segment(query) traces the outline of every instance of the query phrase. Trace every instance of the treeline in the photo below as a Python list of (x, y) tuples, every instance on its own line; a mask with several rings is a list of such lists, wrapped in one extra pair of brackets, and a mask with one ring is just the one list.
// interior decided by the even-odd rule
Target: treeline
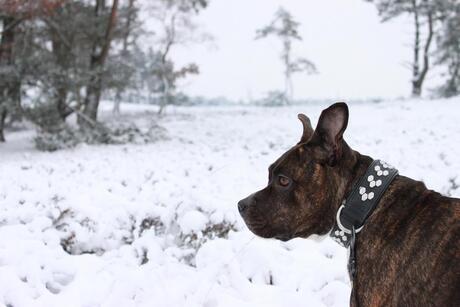
[[(179, 92), (178, 81), (186, 76), (199, 73), (199, 68), (194, 62), (178, 68), (171, 57), (171, 51), (176, 45), (207, 40), (206, 35), (197, 35), (197, 28), (193, 21), (194, 16), (207, 6), (209, 0), (0, 0), (0, 141), (4, 141), (4, 127), (24, 118), (34, 123), (42, 132), (50, 134), (61, 132), (66, 126), (69, 116), (76, 115), (80, 131), (91, 133), (101, 126), (97, 118), (100, 101), (104, 95), (114, 101), (114, 114), (119, 113), (120, 101), (146, 101), (160, 105), (160, 113), (167, 104), (191, 100)], [(440, 96), (447, 97), (460, 94), (460, 0), (364, 0), (375, 4), (384, 23), (402, 15), (410, 16), (413, 26), (413, 56), (409, 67), (412, 72), (412, 96), (421, 96), (429, 70), (438, 65), (445, 68), (443, 76), (444, 84), (435, 91)], [(310, 73), (316, 71), (314, 64), (304, 57), (294, 59), (291, 54), (292, 43), (301, 39), (297, 29), (299, 24), (287, 10), (279, 9), (271, 23), (258, 31), (257, 37), (275, 36), (281, 39), (283, 46), (282, 59), (285, 69), (285, 89), (283, 93), (273, 92), (266, 103), (284, 104), (292, 94), (292, 75), (299, 72)], [(148, 16), (149, 27), (143, 23), (141, 14)]]
[[(170, 57), (171, 50), (175, 45), (183, 43), (190, 39), (195, 28), (192, 19), (199, 11), (207, 6), (207, 0), (154, 0), (150, 1), (128, 0), (0, 0), (0, 141), (4, 141), (4, 126), (24, 117), (37, 125), (41, 131), (52, 133), (61, 131), (70, 115), (75, 113), (80, 130), (91, 131), (96, 127), (99, 104), (103, 93), (112, 96), (115, 102), (114, 112), (118, 113), (121, 99), (143, 92), (149, 92), (149, 98), (161, 105), (160, 110), (174, 98), (177, 80), (189, 74), (198, 74), (198, 67), (193, 63), (184, 67), (176, 67)], [(140, 12), (145, 10), (150, 22), (156, 25), (153, 34), (141, 21)]]

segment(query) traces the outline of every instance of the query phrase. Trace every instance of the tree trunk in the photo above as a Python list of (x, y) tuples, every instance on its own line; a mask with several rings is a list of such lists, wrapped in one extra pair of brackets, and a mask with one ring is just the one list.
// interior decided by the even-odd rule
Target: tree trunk
[(446, 97), (452, 97), (460, 94), (460, 90), (459, 86), (458, 81), (460, 78), (460, 57), (457, 62), (452, 66), (454, 66), (451, 70), (451, 72), (450, 79), (448, 80), (444, 95)]
[(163, 96), (160, 101), (160, 106), (158, 112), (159, 115), (162, 115), (165, 107), (170, 103), (170, 95), (171, 97), (170, 90), (169, 81), (165, 75), (163, 73), (162, 79), (164, 88), (162, 97)]
[(5, 141), (3, 128), (6, 117), (9, 111), (13, 111), (19, 109), (20, 99), (20, 83), (14, 64), (14, 54), (15, 32), (15, 28), (19, 22), (15, 17), (3, 17), (3, 30), (0, 41), (0, 67), (1, 71), (0, 78), (0, 141)]
[[(134, 1), (136, 0), (129, 0), (128, 9), (128, 14), (126, 19), (125, 30), (123, 38), (123, 43), (122, 54), (126, 55), (128, 52), (128, 41), (131, 31), (131, 25), (133, 21), (133, 17)], [(120, 110), (121, 98), (124, 91), (124, 87), (118, 87), (116, 93), (114, 105), (113, 110), (113, 114), (116, 115), (120, 115)]]
[(284, 53), (283, 57), (285, 68), (285, 87), (284, 91), (285, 101), (286, 104), (290, 104), (292, 98), (293, 92), (292, 76), (291, 67), (291, 43), (287, 38), (284, 42)]
[[(92, 75), (87, 86), (86, 96), (84, 102), (84, 106), (82, 114), (78, 116), (78, 124), (83, 128), (91, 128), (93, 124), (91, 123), (97, 121), (97, 116), (102, 89), (103, 70), (110, 47), (114, 28), (116, 23), (116, 15), (118, 7), (118, 0), (113, 0), (110, 16), (105, 35), (103, 40), (96, 39), (93, 45), (90, 66), (90, 70)], [(100, 18), (103, 13), (105, 4), (105, 0), (96, 0), (95, 14), (96, 18)], [(97, 50), (101, 50), (99, 54)]]
[(0, 142), (5, 142), (4, 131), (5, 121), (7, 113), (6, 108), (2, 108), (1, 104), (0, 107)]
[(114, 104), (112, 112), (116, 116), (120, 115), (120, 111), (121, 97), (122, 91), (119, 89), (118, 89), (115, 96)]
[(57, 87), (56, 100), (56, 104), (60, 119), (64, 122), (69, 115), (73, 113), (73, 112), (67, 105), (68, 88), (67, 86)]
[[(97, 71), (96, 71), (94, 75), (90, 79), (90, 83), (87, 89), (86, 96), (84, 102), (84, 107), (83, 114), (95, 122), (97, 121), (97, 114), (101, 95), (102, 89), (102, 73)], [(88, 123), (87, 119), (79, 116), (79, 123), (84, 126), (89, 127), (87, 125), (92, 123)]]
[(55, 58), (57, 64), (60, 69), (61, 73), (57, 76), (53, 78), (52, 82), (54, 89), (54, 103), (60, 122), (64, 123), (67, 117), (74, 112), (67, 106), (67, 100), (69, 92), (69, 82), (68, 78), (69, 70), (69, 66), (71, 62), (70, 53), (72, 52), (70, 43), (64, 43), (60, 34), (58, 33), (59, 29), (51, 28), (52, 51)]
[(419, 14), (418, 9), (417, 0), (412, 0), (412, 6), (414, 14), (414, 28), (415, 32), (414, 39), (414, 49), (413, 51), (414, 53), (412, 71), (412, 96), (416, 97), (420, 96), (421, 92), (420, 86), (419, 88), (416, 83), (419, 78), (419, 63), (420, 41), (420, 27)]
[(420, 32), (419, 13), (417, 5), (415, 0), (413, 0), (414, 10), (415, 39), (414, 54), (413, 76), (412, 85), (412, 97), (420, 97), (422, 93), (422, 89), (425, 78), (429, 69), (429, 51), (431, 44), (433, 36), (433, 21), (432, 12), (428, 11), (427, 15), (428, 33), (423, 52), (423, 67), (421, 71), (419, 71), (419, 61), (420, 39)]

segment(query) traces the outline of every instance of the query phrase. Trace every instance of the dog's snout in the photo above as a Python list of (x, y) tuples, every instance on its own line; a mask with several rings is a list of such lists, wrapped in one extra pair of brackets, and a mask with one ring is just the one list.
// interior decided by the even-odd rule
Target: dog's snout
[(238, 209), (240, 213), (244, 213), (250, 205), (254, 202), (255, 202), (254, 195), (253, 193), (252, 195), (251, 195), (244, 199), (239, 201), (238, 204)]
[(245, 200), (247, 199), (243, 199), (238, 202), (238, 209), (240, 213), (244, 212), (247, 208), (249, 205), (247, 201)]

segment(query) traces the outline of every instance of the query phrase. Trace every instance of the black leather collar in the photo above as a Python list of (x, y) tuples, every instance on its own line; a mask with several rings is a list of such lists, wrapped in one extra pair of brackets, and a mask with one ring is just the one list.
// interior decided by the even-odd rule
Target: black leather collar
[(366, 220), (377, 206), (381, 198), (399, 171), (383, 161), (378, 160), (374, 160), (369, 167), (366, 172), (355, 185), (347, 198), (343, 200), (342, 204), (338, 210), (335, 223), (330, 235), (336, 242), (345, 247), (349, 247), (352, 240), (354, 240), (354, 234), (360, 232)]

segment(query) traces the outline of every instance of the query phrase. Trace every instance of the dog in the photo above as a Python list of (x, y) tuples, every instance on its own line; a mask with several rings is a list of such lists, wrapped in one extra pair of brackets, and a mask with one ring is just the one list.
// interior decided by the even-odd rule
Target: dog
[[(362, 225), (349, 225), (343, 230), (349, 230), (347, 240), (353, 237), (350, 244), (352, 289), (350, 300), (350, 306), (460, 306), (460, 199), (450, 198), (428, 189), (423, 183), (395, 173), (395, 175), (381, 194), (379, 200)], [(374, 194), (364, 193), (365, 187), (357, 187), (374, 161), (371, 157), (362, 154), (350, 148), (343, 138), (349, 119), (348, 106), (344, 103), (336, 103), (323, 110), (314, 131), (307, 116), (299, 114), (299, 118), (303, 125), (303, 133), (300, 141), (268, 167), (268, 186), (238, 202), (238, 209), (249, 230), (262, 238), (273, 238), (285, 241), (298, 237), (307, 238), (313, 235), (327, 235), (343, 217), (340, 212), (351, 193), (368, 199)], [(336, 230), (340, 242), (343, 232)], [(381, 169), (376, 167), (378, 174), (382, 174)]]

